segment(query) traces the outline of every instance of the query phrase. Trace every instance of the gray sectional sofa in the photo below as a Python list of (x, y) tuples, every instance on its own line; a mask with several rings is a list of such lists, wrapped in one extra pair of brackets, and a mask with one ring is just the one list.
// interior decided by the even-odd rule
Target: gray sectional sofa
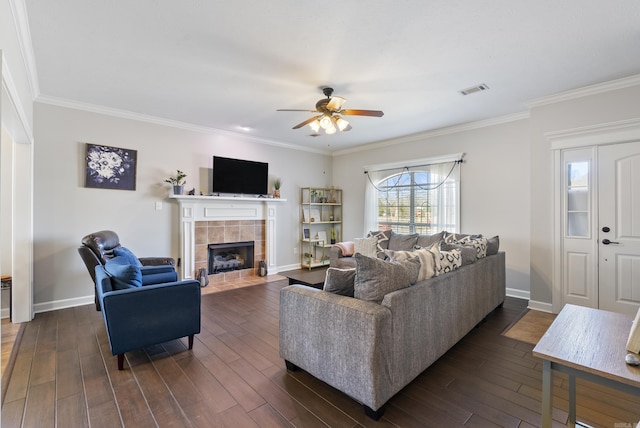
[[(302, 369), (346, 394), (362, 404), (366, 414), (376, 420), (382, 416), (386, 402), (440, 357), (496, 308), (503, 304), (505, 296), (505, 252), (498, 252), (463, 265), (450, 272), (429, 278), (387, 293), (378, 301), (346, 296), (302, 285), (291, 285), (282, 289), (280, 299), (280, 353), (289, 370)], [(383, 262), (357, 254), (355, 275), (367, 276), (363, 269)], [(369, 277), (382, 276), (377, 273)]]

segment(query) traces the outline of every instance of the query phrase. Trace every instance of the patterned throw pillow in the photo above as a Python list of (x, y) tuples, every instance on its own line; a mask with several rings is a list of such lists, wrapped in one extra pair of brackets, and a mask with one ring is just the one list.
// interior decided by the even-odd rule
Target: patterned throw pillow
[(384, 250), (388, 249), (389, 240), (391, 233), (391, 230), (386, 231), (370, 231), (366, 237), (377, 237), (377, 254), (379, 258), (384, 258)]
[(459, 244), (466, 246), (470, 246), (474, 248), (478, 259), (486, 257), (487, 253), (487, 239), (481, 235), (473, 236), (469, 236), (462, 239), (458, 241), (458, 245)]
[(354, 242), (354, 253), (358, 253), (367, 257), (377, 257), (377, 247), (378, 239), (375, 237), (371, 237), (367, 238), (356, 238)]
[(438, 274), (439, 275), (445, 274), (457, 269), (462, 265), (461, 254), (460, 250), (455, 249), (450, 251), (439, 251), (440, 255), (440, 264)]
[(385, 254), (389, 257), (391, 261), (401, 261), (411, 259), (417, 259), (420, 263), (420, 268), (418, 273), (417, 282), (430, 278), (436, 275), (436, 260), (435, 262), (436, 255), (432, 248), (422, 248), (414, 251), (400, 251), (386, 250)]
[(354, 296), (354, 284), (356, 272), (356, 268), (346, 269), (342, 269), (331, 267), (326, 270), (326, 275), (323, 290), (337, 294), (352, 297)]

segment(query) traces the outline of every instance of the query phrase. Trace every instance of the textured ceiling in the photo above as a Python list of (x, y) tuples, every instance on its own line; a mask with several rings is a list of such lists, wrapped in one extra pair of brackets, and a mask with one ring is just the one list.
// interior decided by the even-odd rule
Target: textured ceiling
[[(296, 0), (249, 1), (195, 0), (59, 0), (55, 1), (25, 0), (42, 101), (88, 104), (252, 136), (259, 139), (325, 150), (337, 150), (443, 127), (527, 111), (526, 102), (556, 93), (640, 73), (640, 3), (636, 0), (420, 0), (315, 2)], [(311, 116), (301, 112), (276, 112), (276, 108), (313, 109), (324, 85), (335, 87), (335, 94), (348, 99), (343, 108), (384, 110), (383, 118), (351, 117), (352, 131), (313, 138), (308, 127), (293, 131), (291, 127)], [(482, 83), (491, 89), (464, 97), (457, 91)]]

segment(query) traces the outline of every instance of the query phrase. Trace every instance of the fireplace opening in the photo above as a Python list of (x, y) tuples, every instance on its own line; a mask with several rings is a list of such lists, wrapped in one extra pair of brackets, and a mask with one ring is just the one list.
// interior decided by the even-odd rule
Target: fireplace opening
[(208, 273), (213, 274), (232, 271), (236, 270), (253, 268), (254, 252), (254, 241), (239, 242), (214, 244), (208, 244)]

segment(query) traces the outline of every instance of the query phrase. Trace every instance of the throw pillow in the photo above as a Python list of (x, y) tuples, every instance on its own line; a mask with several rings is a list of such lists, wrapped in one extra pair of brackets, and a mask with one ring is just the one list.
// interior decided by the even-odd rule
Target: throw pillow
[(416, 281), (417, 282), (430, 278), (436, 275), (435, 253), (429, 248), (423, 248), (413, 251), (400, 251), (386, 250), (385, 253), (393, 263), (406, 260), (419, 260), (419, 269)]
[(402, 234), (396, 233), (392, 231), (390, 236), (388, 248), (392, 250), (399, 251), (409, 251), (413, 250), (416, 244), (417, 240), (418, 234)]
[(416, 246), (421, 247), (428, 247), (433, 244), (439, 242), (443, 239), (445, 233), (446, 232), (442, 231), (441, 232), (431, 235), (418, 235)]
[(459, 268), (462, 263), (461, 258), (461, 254), (460, 250), (455, 249), (450, 251), (439, 251), (440, 255), (440, 262), (439, 271), (438, 275), (440, 275), (448, 273)]
[(475, 249), (476, 256), (478, 259), (486, 257), (487, 247), (487, 239), (479, 235), (477, 236), (468, 236), (464, 238), (459, 240), (457, 243), (465, 246), (469, 246)]
[(122, 257), (126, 259), (128, 263), (129, 264), (141, 267), (142, 265), (138, 258), (127, 248), (125, 247), (116, 247), (118, 248), (114, 248), (113, 252), (115, 257)]
[(356, 238), (354, 245), (354, 253), (359, 253), (367, 257), (377, 257), (377, 245), (378, 239), (375, 237), (371, 237), (367, 238)]
[(139, 266), (130, 264), (126, 258), (121, 256), (117, 256), (107, 261), (104, 268), (111, 278), (112, 288), (117, 290), (140, 287), (142, 286), (142, 274)]
[(356, 263), (356, 274), (354, 284), (354, 297), (361, 300), (381, 302), (386, 294), (401, 289), (411, 286), (411, 278), (408, 269), (399, 263), (392, 263), (373, 257), (367, 257), (357, 253), (354, 256)]
[(378, 258), (384, 258), (384, 250), (388, 249), (390, 235), (392, 231), (388, 230), (386, 231), (370, 231), (366, 237), (374, 237), (378, 238), (377, 245)]
[(474, 263), (477, 259), (475, 247), (456, 244), (449, 244), (444, 242), (440, 242), (440, 250), (446, 251), (450, 251), (456, 249), (460, 250), (461, 254), (462, 266)]
[(494, 255), (498, 253), (499, 251), (499, 244), (500, 244), (498, 235), (495, 236), (487, 239), (487, 255)]
[(354, 296), (354, 284), (356, 273), (356, 268), (346, 269), (342, 269), (330, 267), (326, 270), (326, 275), (323, 290), (329, 292), (341, 295), (352, 297)]

